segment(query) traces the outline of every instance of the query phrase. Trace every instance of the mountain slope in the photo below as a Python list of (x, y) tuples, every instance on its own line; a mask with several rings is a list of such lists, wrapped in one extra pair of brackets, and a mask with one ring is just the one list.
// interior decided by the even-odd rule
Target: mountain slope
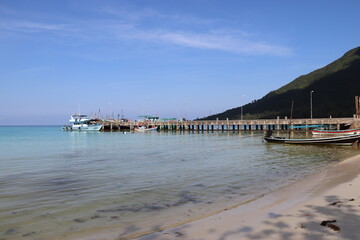
[[(360, 95), (360, 46), (349, 51), (337, 60), (322, 68), (297, 78), (288, 84), (276, 90), (269, 93), (261, 99), (243, 106), (244, 119), (272, 118), (290, 116), (290, 110), (292, 101), (294, 101), (294, 107), (293, 118), (303, 118), (310, 117), (310, 92), (314, 91), (312, 96), (313, 102), (313, 117), (317, 118), (320, 117), (351, 117), (354, 113), (354, 96)], [(204, 118), (205, 119), (227, 119), (240, 119), (241, 111), (241, 107), (238, 107), (221, 113)]]

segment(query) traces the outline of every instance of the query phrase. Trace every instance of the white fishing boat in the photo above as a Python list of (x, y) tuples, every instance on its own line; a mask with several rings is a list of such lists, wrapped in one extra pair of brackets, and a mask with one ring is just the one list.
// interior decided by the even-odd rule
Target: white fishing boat
[(96, 122), (96, 119), (92, 118), (90, 118), (86, 115), (80, 114), (76, 114), (72, 115), (69, 121), (70, 123), (70, 125), (65, 126), (64, 125), (63, 130), (68, 131), (99, 131), (104, 126), (101, 124)]

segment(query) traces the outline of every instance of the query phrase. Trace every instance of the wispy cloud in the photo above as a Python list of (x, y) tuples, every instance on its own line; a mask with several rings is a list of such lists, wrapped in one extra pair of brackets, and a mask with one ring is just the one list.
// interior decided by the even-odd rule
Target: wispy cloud
[(242, 32), (226, 31), (221, 30), (205, 32), (206, 33), (199, 33), (180, 31), (156, 30), (148, 31), (150, 30), (142, 30), (127, 26), (126, 28), (122, 27), (118, 28), (117, 37), (122, 38), (129, 38), (146, 41), (152, 41), (158, 43), (164, 43), (187, 47), (202, 49), (207, 49), (231, 52), (239, 54), (254, 55), (274, 55), (283, 56), (292, 54), (292, 50), (289, 48), (267, 43), (262, 41), (252, 40), (246, 36), (249, 35)]
[(116, 8), (108, 6), (103, 6), (96, 10), (96, 11), (116, 17), (117, 19), (121, 19), (125, 21), (130, 21), (134, 23), (137, 22), (146, 21), (156, 19), (165, 20), (165, 22), (176, 22), (177, 24), (204, 25), (212, 24), (217, 21), (213, 19), (205, 19), (191, 16), (187, 15), (173, 14), (168, 14), (162, 13), (150, 8), (132, 10), (131, 8), (127, 7)]
[[(110, 40), (125, 41), (129, 39), (146, 42), (153, 44), (164, 44), (208, 50), (226, 51), (237, 54), (254, 55), (269, 55), (284, 56), (292, 54), (292, 50), (290, 48), (270, 43), (265, 40), (257, 38), (255, 34), (237, 29), (222, 28), (222, 24), (216, 23), (212, 20), (195, 18), (190, 16), (173, 15), (160, 13), (153, 9), (142, 9), (135, 11), (128, 8), (119, 8), (103, 7), (96, 13), (102, 16), (95, 19), (90, 18), (85, 21), (80, 19), (66, 20), (61, 21), (59, 16), (53, 23), (49, 23), (48, 19), (39, 20), (35, 21), (31, 20), (17, 20), (5, 19), (0, 22), (0, 32), (25, 34), (42, 33), (53, 33), (61, 35), (62, 37), (75, 39), (80, 37), (82, 40), (97, 41)], [(165, 22), (163, 25), (158, 22)]]
[(159, 36), (163, 40), (172, 43), (185, 46), (206, 49), (210, 49), (219, 50), (237, 53), (244, 54), (249, 54), (260, 55), (264, 54), (277, 55), (287, 55), (291, 53), (291, 50), (287, 48), (269, 44), (264, 42), (260, 42), (248, 40), (241, 37), (236, 36), (232, 35), (220, 35), (209, 33), (202, 34), (188, 33), (165, 33)]
[[(214, 20), (201, 19), (190, 16), (164, 14), (152, 9), (145, 9), (134, 12), (126, 8), (117, 9), (107, 7), (100, 10), (104, 13), (114, 16), (123, 21), (122, 24), (115, 25), (109, 24), (108, 26), (110, 31), (114, 32), (117, 38), (122, 39), (129, 38), (144, 41), (151, 41), (159, 44), (163, 43), (176, 45), (186, 47), (224, 51), (240, 54), (253, 55), (273, 55), (282, 56), (292, 54), (292, 49), (282, 46), (270, 43), (264, 40), (258, 39), (255, 36), (256, 34), (236, 29), (230, 29), (218, 27), (214, 27), (222, 24)], [(149, 20), (160, 19), (168, 24), (160, 26), (150, 27), (144, 28), (144, 23)], [(196, 30), (193, 29), (196, 25)]]
[(39, 22), (31, 21), (2, 21), (0, 24), (0, 29), (10, 31), (18, 32), (31, 33), (47, 31), (74, 31), (74, 30), (70, 25), (64, 24), (52, 24)]

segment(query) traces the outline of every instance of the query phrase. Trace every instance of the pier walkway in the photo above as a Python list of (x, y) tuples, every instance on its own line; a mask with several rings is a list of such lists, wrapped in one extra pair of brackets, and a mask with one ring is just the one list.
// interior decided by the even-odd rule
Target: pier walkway
[(307, 118), (301, 119), (282, 119), (278, 118), (276, 119), (268, 119), (246, 120), (211, 120), (177, 121), (174, 120), (170, 121), (150, 121), (128, 122), (120, 122), (116, 120), (107, 120), (103, 121), (104, 126), (102, 130), (123, 130), (128, 129), (132, 130), (136, 126), (156, 126), (159, 130), (198, 131), (230, 131), (273, 130), (285, 130), (289, 129), (289, 126), (293, 126), (291, 129), (296, 129), (294, 126), (306, 125), (331, 125), (340, 130), (344, 125), (348, 125), (360, 122), (360, 119), (356, 118), (315, 118), (311, 119)]

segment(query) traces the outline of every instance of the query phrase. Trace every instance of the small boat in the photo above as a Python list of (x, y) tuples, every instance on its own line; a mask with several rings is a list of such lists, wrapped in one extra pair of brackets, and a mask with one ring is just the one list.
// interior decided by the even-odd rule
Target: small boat
[(103, 125), (96, 122), (97, 120), (98, 119), (90, 118), (86, 115), (79, 114), (76, 114), (72, 115), (69, 121), (71, 125), (63, 126), (63, 130), (68, 131), (100, 131), (103, 126)]
[(138, 127), (136, 127), (135, 126), (134, 131), (140, 132), (151, 131), (157, 131), (158, 129), (158, 127), (151, 127), (142, 126)]
[(360, 128), (356, 128), (356, 129), (336, 130), (332, 130), (314, 129), (312, 130), (312, 134), (317, 135), (349, 135), (360, 134)]
[(322, 144), (343, 145), (352, 145), (355, 143), (359, 143), (360, 139), (360, 134), (346, 135), (328, 137), (318, 138), (290, 139), (292, 138), (276, 137), (272, 136), (272, 132), (268, 131), (265, 137), (263, 138), (268, 142), (274, 143), (295, 144)]

